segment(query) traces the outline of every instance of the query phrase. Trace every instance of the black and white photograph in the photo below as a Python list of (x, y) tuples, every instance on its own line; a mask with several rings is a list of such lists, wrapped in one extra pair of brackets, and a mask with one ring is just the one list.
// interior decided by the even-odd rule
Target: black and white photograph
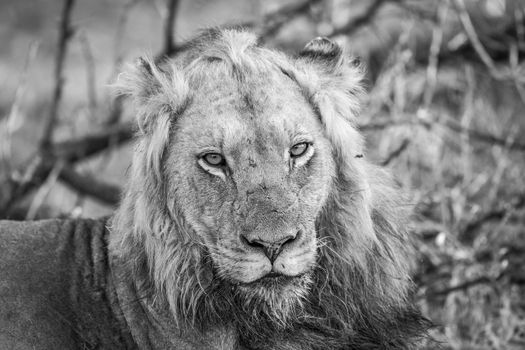
[(525, 342), (525, 0), (0, 0), (0, 350), (524, 350)]

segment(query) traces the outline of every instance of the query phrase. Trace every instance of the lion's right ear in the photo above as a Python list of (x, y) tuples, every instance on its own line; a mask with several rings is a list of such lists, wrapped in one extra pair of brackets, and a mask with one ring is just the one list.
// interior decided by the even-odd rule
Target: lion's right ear
[(132, 97), (136, 111), (138, 125), (141, 132), (145, 134), (151, 134), (158, 125), (158, 120), (180, 113), (181, 109), (185, 106), (188, 96), (189, 89), (181, 69), (172, 62), (165, 63), (161, 69), (150, 57), (141, 57), (133, 64), (128, 64), (125, 68), (123, 72), (119, 74), (117, 81), (113, 86), (118, 94)]

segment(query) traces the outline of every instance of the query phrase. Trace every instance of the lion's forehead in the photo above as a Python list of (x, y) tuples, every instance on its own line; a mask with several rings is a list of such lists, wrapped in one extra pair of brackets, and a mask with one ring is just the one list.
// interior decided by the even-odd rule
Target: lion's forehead
[(298, 85), (280, 71), (268, 69), (245, 74), (241, 80), (226, 69), (212, 69), (210, 74), (192, 87), (192, 102), (181, 121), (184, 132), (191, 140), (195, 140), (195, 147), (204, 147), (212, 145), (220, 146), (225, 152), (230, 151), (233, 156), (241, 157), (242, 150), (256, 150), (260, 153), (285, 149), (299, 136), (306, 134), (314, 136), (322, 132), (320, 123)]

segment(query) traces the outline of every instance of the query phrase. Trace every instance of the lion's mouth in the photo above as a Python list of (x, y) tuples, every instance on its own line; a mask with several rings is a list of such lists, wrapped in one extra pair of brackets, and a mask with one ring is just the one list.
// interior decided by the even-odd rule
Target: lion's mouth
[(284, 286), (289, 285), (301, 279), (303, 275), (290, 276), (282, 274), (272, 271), (263, 276), (258, 279), (246, 284), (250, 286)]
[(285, 275), (272, 271), (271, 272), (262, 277), (261, 278), (261, 279), (270, 278), (277, 278), (282, 277), (284, 277), (282, 276), (287, 277), (289, 276), (283, 276)]

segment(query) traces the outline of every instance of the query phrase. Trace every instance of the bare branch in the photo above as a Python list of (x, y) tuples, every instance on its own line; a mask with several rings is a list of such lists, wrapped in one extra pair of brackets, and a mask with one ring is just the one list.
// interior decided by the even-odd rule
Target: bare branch
[(43, 185), (38, 189), (37, 193), (34, 197), (29, 208), (25, 220), (34, 220), (39, 210), (42, 206), (45, 200), (49, 194), (56, 183), (60, 172), (63, 166), (63, 162), (56, 162), (54, 166), (48, 175)]
[(460, 21), (474, 49), (482, 61), (487, 67), (491, 72), (496, 72), (496, 68), (494, 62), (484, 47), (476, 33), (474, 26), (466, 9), (465, 4), (463, 0), (454, 0), (457, 9), (458, 9)]
[[(131, 139), (133, 135), (133, 129), (131, 124), (123, 124), (111, 130), (79, 139), (64, 141), (53, 145), (49, 147), (49, 151), (40, 153), (21, 169), (17, 176), (13, 176), (2, 184), (2, 189), (3, 193), (0, 199), (0, 215), (6, 215), (16, 202), (44, 183), (57, 162), (74, 163), (85, 159), (106, 150), (111, 146), (121, 144)], [(87, 194), (93, 195), (95, 194), (84, 191)], [(113, 196), (105, 199), (110, 198), (116, 198)]]
[(512, 49), (511, 52), (511, 63), (510, 67), (503, 68), (499, 69), (487, 50), (486, 50), (478, 36), (469, 14), (465, 5), (464, 0), (454, 0), (454, 4), (458, 11), (461, 24), (474, 50), (480, 59), (487, 68), (492, 76), (497, 80), (507, 80), (514, 81), (523, 100), (525, 94), (520, 88), (519, 84), (523, 84), (524, 77), (519, 74), (520, 68), (517, 61), (518, 51), (516, 46), (514, 50), (515, 52), (514, 57), (516, 57), (513, 65), (512, 60)]
[(87, 195), (95, 198), (107, 204), (116, 205), (120, 199), (121, 188), (117, 186), (100, 181), (91, 176), (81, 174), (76, 171), (70, 166), (66, 166), (59, 172), (59, 179), (71, 187), (76, 191), (84, 195)]
[(436, 123), (449, 129), (457, 133), (467, 133), (471, 138), (482, 142), (489, 143), (493, 145), (497, 145), (509, 150), (525, 151), (525, 144), (514, 141), (509, 143), (508, 139), (499, 137), (492, 134), (464, 127), (451, 120), (447, 120), (447, 121)]
[(0, 198), (0, 215), (8, 214), (10, 209), (13, 207), (15, 202), (21, 198), (22, 198), (34, 188), (41, 185), (45, 181), (53, 167), (54, 164), (46, 161), (42, 156), (39, 155), (31, 160), (31, 162), (22, 168), (22, 172), (14, 175), (2, 184), (2, 188), (3, 194)]
[(45, 122), (43, 136), (41, 142), (42, 148), (46, 149), (50, 145), (52, 133), (58, 116), (58, 109), (62, 95), (63, 81), (63, 68), (68, 44), (69, 40), (73, 33), (73, 30), (70, 23), (74, 0), (64, 0), (64, 5), (61, 17), (59, 32), (58, 48), (55, 60), (54, 83), (53, 96), (49, 113)]
[(491, 284), (498, 281), (506, 275), (503, 272), (494, 277), (483, 276), (470, 280), (465, 281), (461, 283), (439, 290), (430, 290), (424, 295), (426, 298), (430, 298), (440, 296), (444, 296), (454, 292), (463, 291), (475, 286), (482, 284)]
[(164, 25), (164, 38), (162, 54), (167, 55), (175, 51), (174, 31), (175, 21), (179, 4), (179, 0), (166, 0), (166, 17)]
[(514, 198), (514, 200), (510, 201), (501, 207), (489, 210), (480, 214), (473, 220), (467, 223), (464, 227), (459, 233), (459, 239), (462, 241), (470, 241), (473, 235), (477, 233), (480, 228), (485, 224), (492, 221), (498, 221), (502, 220), (506, 218), (514, 212), (521, 209), (525, 207), (525, 193), (521, 193)]
[(389, 154), (380, 164), (382, 166), (386, 166), (390, 164), (393, 160), (397, 158), (406, 150), (410, 143), (410, 140), (407, 138), (402, 141), (400, 145)]
[(443, 38), (443, 28), (449, 7), (449, 0), (444, 0), (438, 8), (438, 18), (437, 22), (433, 24), (432, 37), (429, 53), (424, 94), (423, 99), (425, 107), (428, 108), (434, 96), (437, 79), (439, 56), (441, 49)]
[(79, 37), (82, 50), (85, 62), (86, 70), (87, 93), (88, 103), (90, 115), (92, 117), (95, 115), (97, 107), (96, 80), (96, 74), (95, 63), (93, 55), (89, 41), (87, 35), (83, 31)]
[(0, 167), (8, 173), (11, 171), (12, 144), (11, 143), (12, 134), (22, 126), (23, 122), (21, 115), (21, 105), (27, 89), (28, 75), (29, 67), (31, 66), (37, 55), (40, 44), (38, 41), (30, 44), (29, 49), (26, 55), (24, 65), (20, 79), (16, 89), (14, 99), (6, 119), (0, 121)]
[(55, 158), (64, 159), (69, 162), (74, 162), (79, 161), (103, 151), (113, 145), (119, 145), (128, 141), (134, 136), (132, 123), (128, 124), (121, 124), (109, 130), (96, 134), (86, 136), (82, 138), (60, 142), (53, 145), (50, 152)]

